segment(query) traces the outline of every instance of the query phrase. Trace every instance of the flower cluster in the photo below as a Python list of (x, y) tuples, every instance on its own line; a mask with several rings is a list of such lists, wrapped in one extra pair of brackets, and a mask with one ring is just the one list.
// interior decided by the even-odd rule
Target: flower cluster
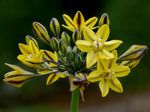
[(103, 98), (107, 95), (110, 89), (111, 89), (122, 94), (123, 90), (121, 83), (117, 78), (127, 76), (130, 72), (139, 62), (147, 50), (147, 46), (143, 45), (133, 45), (124, 53), (118, 57), (117, 49), (123, 42), (120, 40), (108, 40), (110, 32), (109, 24), (110, 25), (108, 14), (104, 13), (99, 19), (96, 17), (92, 17), (85, 21), (84, 17), (79, 10), (75, 15), (73, 19), (69, 16), (65, 14), (63, 16), (64, 22), (65, 20), (66, 25), (63, 24), (62, 26), (70, 31), (68, 34), (60, 29), (60, 24), (56, 18), (52, 18), (50, 22), (50, 29), (53, 35), (54, 36), (50, 36), (47, 30), (41, 23), (37, 22), (33, 22), (33, 31), (36, 37), (37, 37), (42, 41), (49, 46), (49, 50), (40, 49), (36, 40), (32, 37), (28, 35), (26, 37), (26, 44), (19, 43), (19, 47), (21, 54), (18, 55), (17, 59), (27, 66), (31, 67), (38, 72), (34, 73), (24, 70), (18, 66), (10, 64), (5, 64), (14, 70), (7, 73), (5, 75), (4, 81), (9, 84), (13, 85), (17, 87), (21, 87), (27, 80), (38, 76), (42, 76), (47, 75), (47, 79), (46, 84), (49, 85), (61, 78), (68, 78), (70, 83), (70, 91), (73, 91), (78, 88), (79, 88), (83, 99), (83, 92), (88, 85), (95, 82), (99, 82), (99, 87)]

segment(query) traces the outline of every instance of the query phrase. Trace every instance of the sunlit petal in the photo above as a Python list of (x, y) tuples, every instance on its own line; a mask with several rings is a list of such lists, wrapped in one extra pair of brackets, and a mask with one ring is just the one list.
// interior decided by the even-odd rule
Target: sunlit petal
[(95, 64), (96, 63), (98, 59), (97, 56), (94, 51), (91, 51), (87, 53), (86, 60), (86, 68), (88, 68)]
[(89, 27), (90, 28), (91, 28), (96, 24), (98, 19), (96, 18), (98, 17), (91, 17), (93, 18), (89, 18), (85, 23), (85, 26)]
[(108, 94), (109, 90), (109, 88), (107, 80), (103, 79), (102, 79), (99, 84), (99, 87), (101, 91), (102, 95), (102, 97), (104, 97)]
[(93, 50), (91, 43), (87, 41), (83, 40), (77, 40), (76, 43), (77, 46), (81, 51), (86, 52), (91, 52), (89, 51)]
[(122, 41), (118, 40), (113, 40), (105, 42), (104, 43), (104, 49), (108, 50), (106, 51), (111, 51), (115, 49), (122, 44)]
[(114, 72), (115, 72), (115, 76), (118, 77), (123, 77), (129, 74), (130, 72), (130, 68), (127, 66), (117, 66), (113, 68)]
[(101, 72), (97, 70), (96, 70), (92, 72), (87, 76), (87, 80), (91, 82), (96, 82), (101, 80), (102, 78), (102, 72)]

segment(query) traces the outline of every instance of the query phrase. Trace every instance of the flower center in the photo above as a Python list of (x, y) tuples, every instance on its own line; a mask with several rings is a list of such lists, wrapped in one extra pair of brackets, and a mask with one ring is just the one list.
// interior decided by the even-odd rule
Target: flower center
[(94, 49), (97, 50), (101, 50), (103, 47), (103, 43), (99, 41), (94, 41), (93, 44)]
[(111, 71), (109, 73), (109, 71), (105, 73), (104, 76), (105, 79), (109, 79), (108, 80), (113, 78), (115, 73)]

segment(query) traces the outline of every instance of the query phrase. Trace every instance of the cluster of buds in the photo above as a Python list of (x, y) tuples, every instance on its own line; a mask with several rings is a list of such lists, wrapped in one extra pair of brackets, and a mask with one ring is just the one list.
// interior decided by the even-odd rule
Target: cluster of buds
[(110, 23), (108, 15), (105, 13), (98, 19), (97, 17), (93, 17), (85, 21), (84, 17), (79, 10), (75, 15), (73, 19), (69, 16), (65, 14), (63, 16), (64, 22), (65, 20), (66, 25), (61, 25), (72, 33), (68, 33), (64, 31), (61, 31), (59, 22), (56, 18), (52, 18), (50, 22), (50, 29), (53, 35), (51, 38), (46, 28), (42, 24), (38, 22), (33, 22), (33, 31), (36, 37), (37, 37), (49, 46), (49, 50), (40, 49), (36, 40), (32, 37), (28, 35), (26, 37), (26, 44), (19, 43), (19, 47), (21, 54), (16, 58), (24, 64), (31, 67), (38, 72), (34, 73), (24, 70), (18, 66), (10, 64), (5, 64), (14, 70), (5, 74), (4, 81), (9, 84), (13, 85), (17, 87), (21, 87), (27, 80), (38, 76), (42, 76), (47, 75), (47, 79), (46, 84), (49, 85), (61, 78), (68, 78), (70, 85), (70, 91), (73, 91), (78, 88), (80, 89), (80, 93), (84, 101), (83, 92), (88, 85), (95, 82), (99, 82), (99, 87), (103, 98), (107, 95), (110, 89), (111, 89), (117, 92), (122, 93), (123, 89), (118, 77), (122, 77), (127, 76), (134, 67), (138, 64), (148, 48), (144, 45), (133, 45), (124, 53), (118, 57), (118, 54), (116, 48), (122, 44), (121, 40), (108, 40), (110, 32), (110, 28), (109, 27)]

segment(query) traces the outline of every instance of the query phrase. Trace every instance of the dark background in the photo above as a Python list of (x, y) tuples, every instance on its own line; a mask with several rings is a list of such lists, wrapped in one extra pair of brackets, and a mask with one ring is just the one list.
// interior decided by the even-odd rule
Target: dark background
[[(36, 78), (26, 83), (23, 87), (18, 89), (7, 84), (3, 83), (3, 75), (10, 70), (4, 64), (5, 62), (10, 63), (21, 65), (19, 61), (16, 58), (19, 53), (18, 43), (25, 43), (25, 36), (28, 34), (34, 36), (32, 32), (32, 22), (37, 21), (43, 24), (49, 30), (49, 22), (52, 17), (56, 17), (61, 23), (65, 23), (62, 18), (62, 14), (67, 14), (73, 17), (77, 10), (80, 10), (87, 20), (90, 17), (95, 16), (100, 17), (102, 13), (107, 12), (109, 15), (111, 24), (110, 25), (111, 30), (110, 39), (118, 39), (123, 40), (124, 43), (119, 48), (119, 54), (123, 53), (130, 45), (135, 44), (143, 44), (149, 47), (150, 43), (150, 1), (146, 0), (90, 0), (23, 0), (0, 0), (0, 74), (0, 112), (65, 112), (69, 112), (70, 94), (69, 89), (69, 85), (67, 80), (58, 80), (55, 84), (48, 86), (45, 85), (46, 77), (42, 78)], [(149, 112), (150, 110), (148, 105), (150, 105), (150, 69), (149, 71), (150, 63), (150, 53), (148, 52), (137, 67), (126, 77), (122, 78), (121, 81), (124, 88), (124, 93), (120, 94), (110, 91), (109, 95), (105, 98), (101, 98), (101, 95), (99, 89), (96, 84), (90, 85), (85, 92), (85, 103), (81, 102), (80, 107), (81, 112), (97, 112), (101, 111), (106, 112), (127, 112), (125, 111), (134, 112)], [(41, 42), (40, 47), (43, 48), (48, 48), (43, 44)]]

